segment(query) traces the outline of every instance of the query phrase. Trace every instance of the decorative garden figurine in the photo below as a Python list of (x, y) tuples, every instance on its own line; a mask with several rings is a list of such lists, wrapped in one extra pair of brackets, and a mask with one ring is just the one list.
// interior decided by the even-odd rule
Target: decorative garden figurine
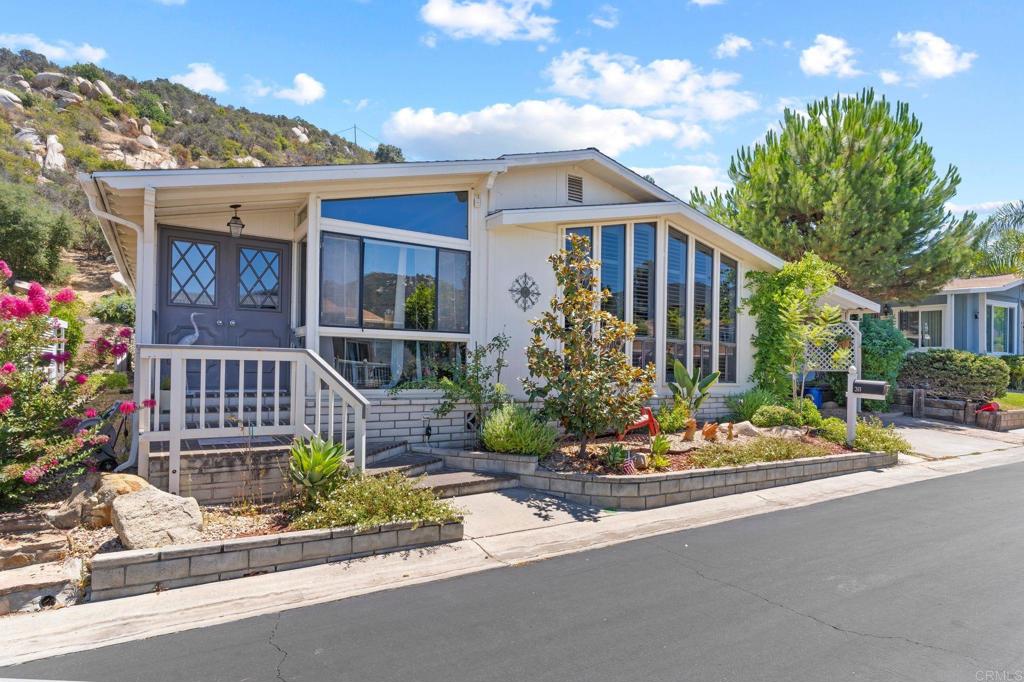
[(731, 422), (727, 424), (727, 440), (731, 441), (735, 438), (734, 427), (734, 423)]
[(690, 418), (686, 423), (686, 428), (684, 436), (684, 441), (688, 442), (692, 442), (697, 428), (697, 423), (694, 418)]
[(702, 436), (704, 440), (712, 442), (717, 440), (719, 426), (717, 422), (707, 422), (702, 428)]
[(638, 470), (643, 471), (647, 470), (649, 467), (649, 458), (647, 454), (643, 453), (635, 453), (632, 457), (633, 462)]

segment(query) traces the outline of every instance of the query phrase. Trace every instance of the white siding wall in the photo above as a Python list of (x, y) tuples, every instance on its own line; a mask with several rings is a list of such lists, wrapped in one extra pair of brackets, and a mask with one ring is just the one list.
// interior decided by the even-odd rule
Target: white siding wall
[(568, 201), (566, 189), (568, 175), (573, 174), (583, 178), (583, 204), (602, 204), (629, 203), (634, 200), (626, 193), (597, 178), (578, 167), (569, 165), (537, 168), (515, 168), (498, 177), (491, 193), (490, 211), (517, 208), (546, 207), (578, 204)]

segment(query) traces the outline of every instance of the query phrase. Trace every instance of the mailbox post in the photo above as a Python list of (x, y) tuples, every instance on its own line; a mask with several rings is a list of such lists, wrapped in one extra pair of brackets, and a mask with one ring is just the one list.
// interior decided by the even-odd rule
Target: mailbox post
[(857, 414), (861, 399), (878, 399), (883, 400), (887, 397), (889, 386), (887, 382), (883, 381), (857, 379), (857, 367), (851, 366), (848, 370), (847, 411), (847, 444), (852, 447), (856, 434), (856, 424)]

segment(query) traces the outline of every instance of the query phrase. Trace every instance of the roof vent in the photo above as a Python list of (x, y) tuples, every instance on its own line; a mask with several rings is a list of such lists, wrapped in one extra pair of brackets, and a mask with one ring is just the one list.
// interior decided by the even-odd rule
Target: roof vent
[(567, 178), (567, 195), (568, 201), (576, 203), (583, 203), (583, 177), (569, 174)]

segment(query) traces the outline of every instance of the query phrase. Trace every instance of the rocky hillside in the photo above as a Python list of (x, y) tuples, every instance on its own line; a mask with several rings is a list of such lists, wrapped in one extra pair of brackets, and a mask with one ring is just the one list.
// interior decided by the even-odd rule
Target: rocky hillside
[[(95, 170), (321, 164), (340, 164), (375, 161), (374, 153), (301, 119), (269, 115), (220, 104), (211, 98), (164, 79), (140, 81), (86, 63), (61, 68), (36, 52), (0, 50), (0, 182), (31, 186), (41, 200), (75, 217), (78, 246), (100, 253), (104, 249), (74, 178), (74, 172)], [(400, 151), (393, 148), (378, 149), (378, 160), (401, 160)]]

